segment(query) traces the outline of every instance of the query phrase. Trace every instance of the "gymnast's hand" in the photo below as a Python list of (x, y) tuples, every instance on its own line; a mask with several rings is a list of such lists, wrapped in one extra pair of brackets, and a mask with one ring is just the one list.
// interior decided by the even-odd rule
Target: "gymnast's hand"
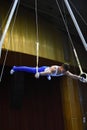
[(39, 78), (40, 74), (38, 71), (35, 75), (35, 78)]
[(87, 79), (86, 74), (85, 75), (84, 73), (80, 75), (80, 81), (84, 83), (87, 83)]

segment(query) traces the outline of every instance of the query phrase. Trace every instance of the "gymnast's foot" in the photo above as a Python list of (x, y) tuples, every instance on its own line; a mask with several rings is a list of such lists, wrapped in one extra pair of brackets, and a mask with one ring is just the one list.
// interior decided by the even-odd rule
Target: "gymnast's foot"
[(15, 72), (13, 68), (16, 66), (12, 66), (14, 67), (10, 70), (10, 73), (11, 75)]
[(51, 76), (50, 75), (46, 77), (48, 78), (46, 79), (51, 80)]

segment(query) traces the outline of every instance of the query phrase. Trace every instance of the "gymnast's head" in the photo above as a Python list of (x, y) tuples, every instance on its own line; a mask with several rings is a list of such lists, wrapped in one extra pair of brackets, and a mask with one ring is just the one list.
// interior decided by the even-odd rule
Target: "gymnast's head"
[(65, 71), (68, 71), (70, 69), (70, 65), (67, 63), (63, 63), (62, 66)]

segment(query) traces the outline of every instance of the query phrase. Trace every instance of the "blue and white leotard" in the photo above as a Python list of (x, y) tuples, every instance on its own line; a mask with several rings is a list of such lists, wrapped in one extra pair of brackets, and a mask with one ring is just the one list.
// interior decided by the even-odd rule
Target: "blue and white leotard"
[[(23, 71), (21, 72), (26, 72), (34, 74), (36, 73), (36, 67), (32, 67), (22, 66), (13, 66), (12, 71), (14, 72)], [(60, 66), (55, 66), (56, 68), (55, 72), (50, 74), (48, 74), (46, 75), (49, 81), (50, 79), (51, 81), (51, 75), (52, 77), (63, 76), (65, 74), (63, 73), (58, 73), (58, 67)], [(48, 70), (50, 68), (47, 66), (41, 66), (43, 67), (38, 67), (38, 72), (44, 72)]]
[[(55, 66), (56, 68), (55, 72), (50, 74), (49, 75), (53, 77), (62, 76), (65, 74), (63, 73), (58, 73), (58, 67), (60, 66)], [(50, 68), (48, 67), (44, 70), (46, 71)]]

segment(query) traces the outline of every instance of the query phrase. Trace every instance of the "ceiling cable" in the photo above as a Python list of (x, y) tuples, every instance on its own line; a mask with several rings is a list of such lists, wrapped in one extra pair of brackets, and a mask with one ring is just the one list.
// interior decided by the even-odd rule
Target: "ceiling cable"
[(82, 69), (78, 56), (75, 48), (70, 34), (69, 31), (67, 24), (65, 20), (61, 9), (59, 4), (57, 0), (56, 1), (58, 7), (63, 20), (65, 27), (69, 37), (70, 42), (72, 46), (75, 57), (79, 67), (81, 75), (83, 73)]
[(6, 22), (8, 16), (12, 8), (13, 2), (12, 3), (4, 19), (3, 20), (3, 24), (2, 22), (1, 28), (3, 28)]
[[(11, 31), (10, 32), (9, 41), (8, 39), (9, 42), (9, 46), (11, 42), (11, 39), (13, 31), (14, 25), (16, 20), (18, 9), (20, 2), (20, 0), (19, 0), (17, 8), (15, 13), (13, 22)], [(5, 64), (7, 59), (8, 51), (8, 50), (7, 48), (5, 55), (4, 61), (2, 67), (0, 77), (0, 82), (1, 82), (3, 74), (4, 68), (5, 68)]]
[(38, 19), (37, 6), (37, 0), (35, 0), (35, 10), (36, 22), (36, 73), (38, 73), (38, 69), (39, 59), (39, 43), (38, 30)]
[(75, 5), (70, 1), (72, 0), (69, 0), (70, 3), (75, 10), (76, 12), (82, 20), (87, 27), (87, 22), (85, 20), (76, 8)]

